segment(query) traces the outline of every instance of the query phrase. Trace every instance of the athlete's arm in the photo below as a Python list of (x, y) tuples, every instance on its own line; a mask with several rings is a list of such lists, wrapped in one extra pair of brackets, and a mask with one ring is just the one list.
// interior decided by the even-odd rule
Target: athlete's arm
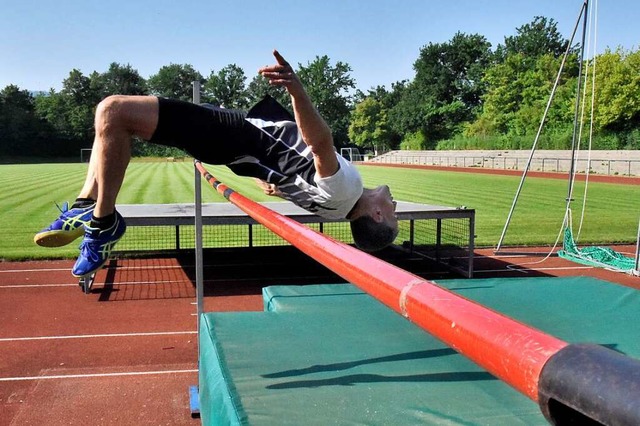
[(331, 130), (312, 103), (302, 84), (290, 65), (278, 52), (273, 52), (277, 64), (260, 68), (259, 73), (268, 79), (271, 84), (285, 87), (291, 97), (295, 118), (303, 140), (310, 148), (314, 156), (314, 162), (317, 174), (320, 178), (332, 176), (337, 172), (339, 167), (335, 151)]

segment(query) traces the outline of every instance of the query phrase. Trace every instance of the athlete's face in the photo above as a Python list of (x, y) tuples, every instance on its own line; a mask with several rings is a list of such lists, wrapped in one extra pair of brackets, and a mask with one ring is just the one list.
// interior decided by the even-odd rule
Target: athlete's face
[(373, 189), (373, 196), (375, 200), (376, 204), (379, 208), (384, 219), (387, 224), (397, 229), (398, 223), (396, 212), (395, 214), (397, 202), (393, 200), (393, 197), (388, 186), (386, 185), (382, 185)]

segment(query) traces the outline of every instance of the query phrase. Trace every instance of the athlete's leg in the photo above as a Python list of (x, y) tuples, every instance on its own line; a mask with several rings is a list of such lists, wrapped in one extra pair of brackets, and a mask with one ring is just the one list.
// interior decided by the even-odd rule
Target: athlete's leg
[(130, 142), (133, 134), (148, 139), (155, 129), (158, 118), (157, 98), (146, 97), (114, 96), (106, 99), (98, 106), (95, 119), (96, 134), (89, 166), (84, 184), (75, 202), (71, 207), (65, 202), (60, 209), (60, 215), (48, 226), (34, 236), (34, 241), (39, 245), (47, 247), (59, 247), (70, 243), (84, 233), (84, 228), (95, 217), (105, 217), (114, 213), (115, 199), (121, 185), (130, 155)]
[(159, 119), (157, 127), (150, 142), (179, 148), (185, 150), (193, 157), (210, 164), (226, 164), (233, 161), (240, 156), (249, 154), (255, 145), (254, 141), (261, 139), (261, 131), (250, 124), (245, 119), (246, 114), (242, 111), (227, 109), (211, 106), (202, 106), (179, 100), (160, 98), (159, 103)]
[[(112, 214), (115, 209), (116, 197), (121, 187), (131, 154), (131, 141), (133, 136), (138, 136), (144, 139), (150, 139), (156, 128), (158, 121), (158, 101), (157, 97), (141, 96), (109, 96), (98, 105), (95, 118), (95, 130), (96, 134), (93, 147), (90, 171), (81, 195), (87, 194), (96, 195), (96, 204), (94, 216), (99, 218)], [(91, 174), (93, 174), (95, 183), (91, 184)]]
[[(138, 96), (110, 96), (101, 102), (96, 110), (95, 123), (96, 134), (93, 146), (91, 164), (83, 191), (97, 195), (96, 205), (89, 225), (85, 225), (84, 236), (80, 249), (80, 254), (72, 270), (74, 276), (85, 277), (94, 273), (106, 262), (114, 246), (125, 233), (126, 225), (121, 215), (115, 211), (115, 204), (131, 155), (131, 140), (134, 135), (148, 140), (154, 132), (158, 122), (158, 101), (156, 97)], [(94, 183), (90, 181), (93, 174)]]

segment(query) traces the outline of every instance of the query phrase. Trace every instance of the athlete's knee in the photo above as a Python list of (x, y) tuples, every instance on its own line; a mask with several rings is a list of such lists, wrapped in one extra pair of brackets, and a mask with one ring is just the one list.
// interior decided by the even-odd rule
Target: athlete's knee
[(112, 95), (100, 102), (96, 110), (95, 121), (95, 130), (98, 135), (114, 133), (126, 134), (130, 136), (138, 136), (144, 139), (148, 139), (152, 136), (157, 124), (159, 113), (158, 98), (151, 96), (140, 96)]
[(124, 128), (126, 115), (126, 107), (128, 100), (128, 96), (118, 95), (113, 95), (104, 99), (98, 104), (95, 115), (95, 124), (96, 132), (107, 132), (114, 129)]

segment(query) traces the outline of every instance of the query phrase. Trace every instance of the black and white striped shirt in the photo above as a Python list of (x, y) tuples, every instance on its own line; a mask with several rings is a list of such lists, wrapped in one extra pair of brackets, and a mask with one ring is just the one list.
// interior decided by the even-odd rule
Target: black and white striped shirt
[(309, 211), (326, 218), (335, 219), (345, 218), (363, 193), (363, 186), (360, 175), (354, 166), (336, 152), (339, 165), (339, 169), (333, 176), (321, 178), (317, 176), (311, 151), (302, 139), (296, 123), (288, 120), (272, 121), (260, 118), (247, 117), (246, 120), (266, 134), (271, 144), (268, 148), (266, 158), (259, 159), (249, 155), (242, 156), (227, 166), (240, 174), (257, 177), (276, 186), (282, 193), (284, 198)]

